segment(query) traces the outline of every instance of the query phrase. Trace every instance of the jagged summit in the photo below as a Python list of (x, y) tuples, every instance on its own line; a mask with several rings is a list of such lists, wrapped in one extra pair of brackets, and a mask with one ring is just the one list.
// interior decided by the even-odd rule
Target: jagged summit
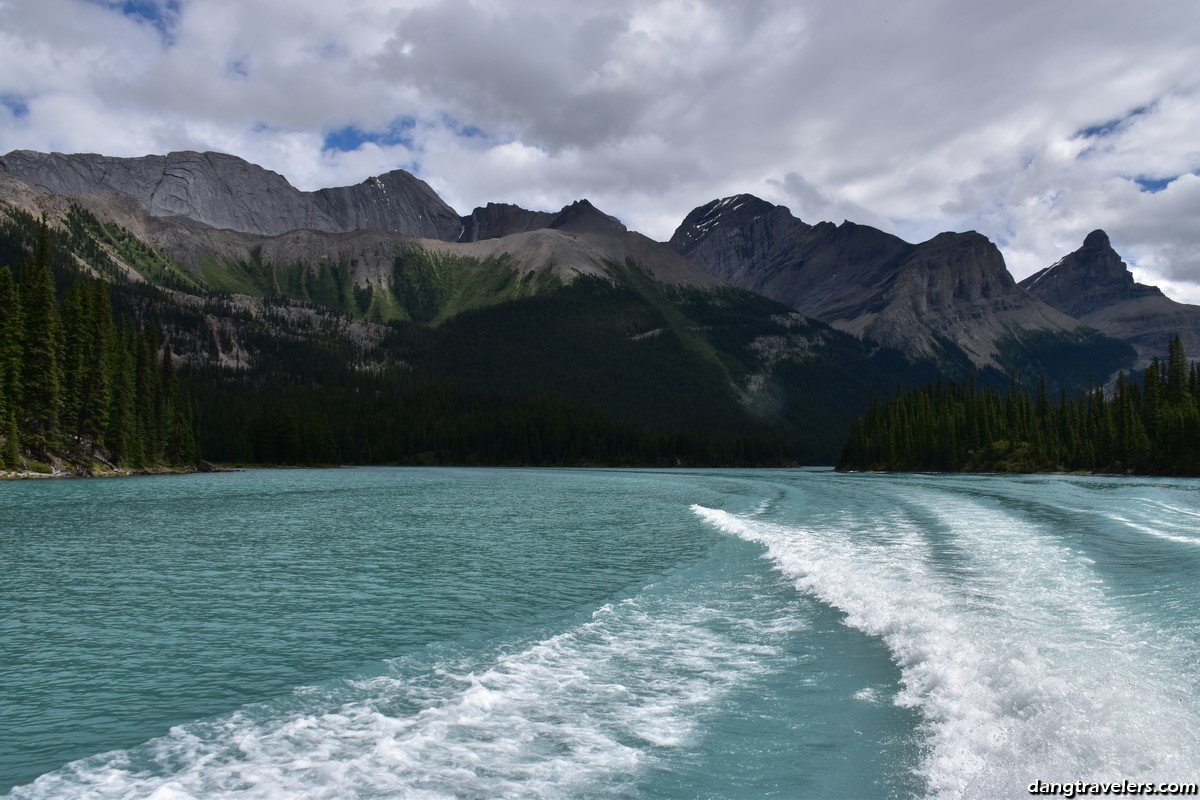
[(764, 227), (773, 231), (781, 224), (785, 230), (797, 225), (807, 227), (804, 223), (792, 216), (788, 207), (774, 205), (751, 194), (739, 194), (734, 196), (713, 200), (690, 211), (669, 241), (676, 250), (683, 251), (713, 233), (716, 227), (742, 227), (760, 220), (768, 220)]
[(549, 227), (556, 220), (556, 215), (549, 212), (531, 211), (513, 204), (488, 202), (486, 206), (476, 208), (467, 216), (463, 218), (463, 229), (458, 241), (463, 242), (470, 242), (487, 240)]
[(1141, 297), (1163, 295), (1158, 288), (1136, 283), (1126, 264), (1112, 247), (1109, 237), (1103, 230), (1095, 230), (1088, 234), (1080, 248), (1061, 259), (1053, 265), (1021, 281), (1020, 285), (1051, 306), (1075, 318), (1082, 318), (1095, 311), (1123, 301)]
[(468, 216), (463, 218), (463, 232), (458, 239), (463, 242), (480, 241), (538, 230), (552, 229), (570, 233), (587, 233), (616, 235), (629, 233), (628, 228), (616, 218), (599, 210), (588, 199), (581, 199), (567, 205), (557, 213), (528, 210), (512, 204), (502, 203), (489, 203), (484, 207), (478, 207)]
[(702, 205), (690, 212), (670, 240), (670, 245), (706, 271), (733, 284), (784, 302), (802, 313), (915, 356), (937, 353), (945, 340), (955, 343), (976, 365), (995, 365), (1001, 341), (1015, 331), (1030, 329), (1065, 331), (1079, 327), (1069, 318), (1044, 305), (1016, 286), (997, 247), (977, 232), (941, 234), (916, 246), (883, 231), (851, 222), (806, 224), (786, 209), (750, 195), (739, 195)]
[(668, 243), (674, 250), (712, 274), (735, 285), (746, 288), (759, 281), (749, 273), (753, 265), (762, 264), (790, 235), (810, 229), (808, 225), (793, 216), (788, 208), (774, 205), (751, 194), (740, 194), (730, 197), (714, 200), (691, 211), (676, 230)]
[(1152, 358), (1165, 356), (1170, 338), (1179, 333), (1189, 354), (1200, 352), (1200, 307), (1176, 302), (1167, 297), (1156, 287), (1138, 283), (1104, 231), (1097, 230), (1088, 234), (1080, 248), (1064, 257), (1054, 264), (1023, 280), (1020, 285), (1045, 302), (1087, 325), (1132, 345), (1138, 353), (1137, 366), (1145, 366)]
[(624, 234), (628, 232), (628, 228), (616, 218), (602, 212), (586, 199), (582, 199), (565, 206), (547, 227), (570, 233)]

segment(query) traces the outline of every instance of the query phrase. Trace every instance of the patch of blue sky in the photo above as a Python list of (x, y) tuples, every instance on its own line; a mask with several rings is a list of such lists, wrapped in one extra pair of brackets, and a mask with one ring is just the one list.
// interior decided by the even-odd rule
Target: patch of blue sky
[(357, 150), (366, 143), (373, 143), (380, 146), (402, 145), (410, 150), (415, 146), (412, 133), (416, 126), (416, 118), (407, 117), (394, 120), (385, 130), (365, 130), (355, 125), (350, 125), (328, 132), (323, 140), (322, 151), (332, 151), (349, 152)]
[(1162, 178), (1153, 178), (1145, 176), (1139, 176), (1133, 179), (1137, 184), (1142, 192), (1151, 193), (1156, 193), (1162, 191), (1171, 183), (1179, 177), (1177, 176)]
[(465, 123), (450, 115), (443, 113), (440, 119), (440, 123), (442, 127), (452, 132), (457, 136), (464, 139), (474, 139), (484, 143), (494, 143), (495, 135), (471, 123)]
[(1122, 116), (1094, 125), (1086, 127), (1076, 131), (1074, 138), (1083, 138), (1088, 139), (1103, 138), (1119, 131), (1135, 119), (1150, 112), (1153, 107), (1152, 104), (1134, 108)]
[(19, 119), (29, 116), (29, 107), (25, 98), (19, 95), (11, 94), (0, 94), (0, 106), (9, 110), (13, 117)]
[(125, 16), (150, 25), (159, 31), (166, 40), (170, 40), (171, 30), (179, 14), (182, 0), (87, 0), (95, 4), (118, 11)]

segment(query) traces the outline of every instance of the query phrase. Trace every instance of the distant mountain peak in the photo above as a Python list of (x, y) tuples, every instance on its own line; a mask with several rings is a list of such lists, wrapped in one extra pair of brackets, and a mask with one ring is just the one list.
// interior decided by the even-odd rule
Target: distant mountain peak
[(709, 273), (742, 288), (758, 292), (848, 332), (921, 357), (937, 350), (946, 339), (956, 343), (976, 365), (995, 365), (1000, 342), (1013, 331), (1031, 329), (1062, 331), (1074, 328), (1073, 321), (1018, 290), (995, 244), (977, 232), (942, 233), (923, 243), (913, 245), (881, 230), (849, 221), (805, 224), (788, 210), (747, 194), (709, 202), (691, 211), (672, 237), (670, 245)]
[(581, 199), (564, 207), (547, 227), (570, 233), (589, 233), (618, 234), (627, 233), (629, 229), (616, 218), (602, 212), (586, 199)]
[(1095, 230), (1088, 234), (1081, 247), (1045, 269), (1023, 280), (1020, 285), (1045, 302), (1090, 326), (1133, 345), (1138, 354), (1137, 367), (1144, 367), (1153, 357), (1166, 357), (1168, 344), (1175, 335), (1182, 335), (1187, 352), (1200, 353), (1200, 307), (1176, 302), (1167, 297), (1156, 287), (1137, 283), (1128, 267), (1114, 248), (1104, 230)]
[(742, 224), (772, 214), (782, 215), (799, 222), (791, 214), (789, 209), (783, 206), (777, 206), (761, 199), (754, 195), (744, 193), (714, 200), (698, 207), (688, 214), (677, 230), (676, 237), (680, 236), (696, 238), (696, 233), (706, 232), (708, 228), (722, 224)]
[(211, 227), (259, 235), (277, 235), (295, 230), (338, 232), (369, 229), (437, 239), (456, 240), (464, 224), (460, 218), (425, 182), (403, 170), (394, 170), (352, 186), (323, 189), (315, 192), (300, 191), (279, 174), (232, 155), (210, 152), (178, 151), (160, 155), (124, 158), (90, 154), (69, 154), (14, 151), (0, 157), (0, 170), (27, 184), (55, 195), (74, 197), (109, 194), (131, 197), (149, 214), (156, 217), (183, 217)]
[(509, 235), (547, 228), (552, 224), (556, 217), (553, 213), (528, 210), (513, 204), (488, 202), (486, 206), (476, 208), (467, 216), (463, 218), (463, 229), (457, 241), (464, 242), (473, 242), (501, 238)]
[(1157, 287), (1136, 283), (1127, 265), (1113, 248), (1107, 234), (1102, 230), (1095, 230), (1088, 234), (1080, 248), (1064, 257), (1054, 264), (1021, 281), (1020, 285), (1051, 306), (1077, 319), (1103, 308), (1131, 299), (1162, 294)]

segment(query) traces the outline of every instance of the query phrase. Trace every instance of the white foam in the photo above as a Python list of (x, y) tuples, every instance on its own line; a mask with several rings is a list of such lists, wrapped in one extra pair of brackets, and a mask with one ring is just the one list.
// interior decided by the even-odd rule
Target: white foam
[(1200, 546), (1200, 538), (1196, 538), (1168, 533), (1160, 528), (1165, 527), (1178, 527), (1174, 525), (1158, 523), (1160, 527), (1141, 524), (1117, 514), (1108, 513), (1103, 515), (1111, 520), (1148, 535), (1168, 541), (1195, 546)]
[(873, 518), (861, 512), (846, 518), (846, 526), (804, 528), (773, 524), (694, 505), (694, 512), (719, 529), (766, 546), (768, 556), (804, 591), (847, 613), (846, 624), (882, 639), (901, 669), (902, 686), (894, 702), (917, 708), (923, 717), (924, 756), (918, 769), (932, 798), (1021, 796), (1032, 779), (1135, 778), (1181, 780), (1200, 771), (1200, 714), (1194, 697), (1194, 665), (1147, 642), (1155, 638), (1106, 602), (1103, 587), (1086, 560), (1022, 521), (980, 504), (954, 500), (949, 495), (930, 507), (942, 523), (940, 531), (926, 530), (895, 512)]
[(440, 660), (416, 675), (410, 662), (397, 662), (396, 673), (337, 685), (299, 689), (288, 706), (252, 706), (213, 722), (183, 725), (137, 749), (88, 758), (16, 790), (13, 797), (163, 798), (412, 797), (538, 798), (615, 792), (667, 750), (691, 745), (700, 720), (727, 691), (764, 670), (775, 652), (771, 633), (787, 634), (803, 623), (790, 617), (750, 620), (749, 600), (700, 602), (686, 595), (666, 607), (641, 598), (599, 608), (590, 621), (558, 635), (480, 663), (478, 654)]
[(882, 699), (880, 690), (875, 687), (867, 687), (856, 692), (853, 696), (856, 700), (874, 705), (880, 703)]

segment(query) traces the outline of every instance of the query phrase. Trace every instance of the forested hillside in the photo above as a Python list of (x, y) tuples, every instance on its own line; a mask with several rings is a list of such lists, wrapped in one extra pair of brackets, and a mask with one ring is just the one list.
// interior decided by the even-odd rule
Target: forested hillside
[(191, 401), (174, 368), (170, 349), (162, 347), (153, 322), (138, 324), (127, 318), (115, 319), (108, 284), (86, 277), (68, 260), (60, 258), (55, 271), (47, 226), (26, 219), (24, 232), (18, 222), (10, 222), (6, 233), (32, 235), (36, 243), (32, 253), (17, 262), (19, 266), (0, 265), (0, 468), (12, 472), (66, 471), (78, 474), (194, 467), (200, 458), (194, 434)]
[[(0, 204), (0, 266), (9, 266), (12, 285), (13, 375), (2, 387), (10, 469), (83, 472), (184, 467), (198, 460), (248, 464), (447, 464), (704, 466), (826, 464), (835, 462), (853, 420), (866, 409), (869, 395), (967, 374), (971, 363), (950, 344), (937, 357), (913, 358), (803, 316), (780, 302), (690, 275), (691, 266), (651, 241), (620, 230), (535, 232), (516, 236), (517, 256), (496, 240), (458, 248), (367, 231), (333, 236), (303, 230), (265, 239), (125, 214), (134, 231), (66, 199), (16, 193), (23, 206)], [(1021, 380), (1060, 361), (1071, 367), (1108, 369), (1125, 357), (1106, 341), (1041, 342), (1028, 336), (1006, 343)], [(1005, 376), (991, 368), (978, 372), (980, 386), (1003, 386)], [(168, 241), (189, 242), (187, 264), (168, 254)], [(1056, 379), (1074, 393), (1079, 377), (1064, 367)]]
[(792, 314), (774, 302), (735, 289), (721, 294), (672, 290), (650, 284), (629, 265), (618, 282), (586, 277), (548, 292), (462, 313), (438, 325), (396, 321), (370, 356), (331, 352), (337, 342), (283, 341), (251, 370), (198, 369), (194, 374), (198, 432), (206, 457), (225, 461), (552, 465), (776, 465), (832, 462), (847, 428), (871, 389), (930, 379), (938, 373), (929, 365), (915, 366), (888, 352), (873, 354), (852, 337)]
[(873, 399), (867, 413), (853, 425), (839, 463), (839, 469), (1035, 472), (1067, 470), (1187, 475), (1200, 474), (1200, 371), (1189, 362), (1180, 336), (1172, 339), (1166, 364), (1153, 359), (1139, 382), (1121, 373), (1109, 395), (1097, 387), (1071, 397), (1064, 389), (1054, 401), (1047, 396), (1044, 380), (1032, 396), (1013, 382), (1006, 394), (971, 383), (937, 383), (878, 403)]
[[(775, 465), (831, 460), (857, 398), (865, 397), (875, 371), (884, 386), (907, 378), (912, 365), (872, 354), (855, 340), (746, 292), (711, 293), (658, 284), (633, 264), (610, 265), (611, 279), (581, 277), (568, 284), (550, 279), (534, 292), (491, 292), (489, 281), (503, 288), (518, 278), (510, 263), (443, 260), (435, 270), (413, 256), (398, 264), (393, 301), (402, 304), (404, 316), (385, 326), (356, 320), (308, 301), (204, 292), (186, 279), (187, 271), (119, 226), (101, 225), (87, 212), (72, 206), (56, 227), (10, 207), (0, 230), (0, 257), (13, 301), (3, 303), (9, 369), (1, 386), (6, 470), (83, 473), (187, 467), (200, 457), (225, 462), (279, 464), (394, 463), (400, 464)], [(834, 425), (814, 423), (813, 408)]]

